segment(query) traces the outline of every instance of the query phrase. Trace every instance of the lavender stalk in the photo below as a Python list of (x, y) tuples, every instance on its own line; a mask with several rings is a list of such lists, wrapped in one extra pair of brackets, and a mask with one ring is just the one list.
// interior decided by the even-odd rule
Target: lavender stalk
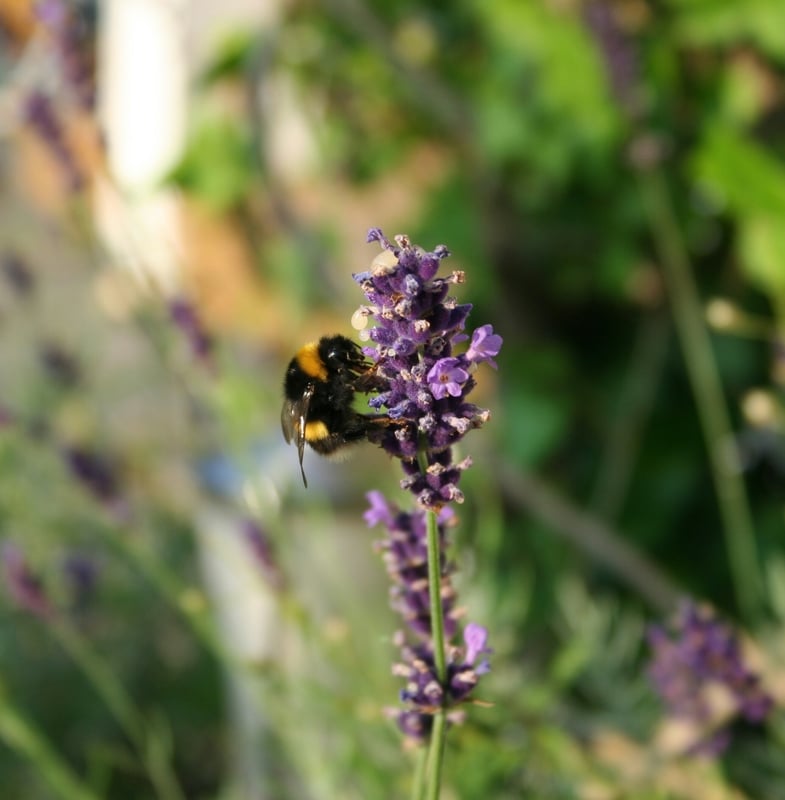
[[(392, 582), (391, 603), (409, 630), (395, 635), (402, 659), (392, 670), (406, 681), (400, 696), (405, 708), (389, 711), (408, 740), (430, 747), (426, 770), (419, 770), (414, 796), (434, 800), (439, 797), (446, 730), (465, 716), (458, 706), (468, 701), (481, 675), (489, 670), (486, 628), (471, 622), (463, 627), (463, 645), (456, 644), (462, 616), (450, 578), (455, 569), (447, 557), (447, 528), (457, 522), (451, 504), (464, 502), (459, 484), (462, 473), (472, 464), (469, 457), (455, 462), (452, 448), (471, 430), (483, 425), (490, 413), (466, 401), (475, 384), (473, 373), (483, 361), (493, 365), (503, 342), (490, 325), (481, 326), (469, 336), (463, 332), (472, 306), (458, 303), (448, 295), (452, 286), (464, 282), (464, 273), (457, 271), (438, 278), (439, 263), (450, 254), (443, 245), (428, 253), (400, 235), (392, 244), (378, 228), (370, 231), (367, 239), (383, 246), (369, 271), (355, 275), (367, 300), (352, 319), (367, 344), (364, 350), (384, 388), (368, 402), (373, 409), (387, 415), (390, 424), (377, 426), (368, 437), (400, 461), (404, 475), (400, 486), (415, 496), (416, 508), (411, 512), (402, 511), (377, 492), (368, 493), (370, 507), (364, 516), (369, 525), (384, 524), (389, 535), (379, 544)], [(460, 346), (468, 340), (470, 345), (461, 353)], [(365, 330), (370, 318), (376, 325)]]

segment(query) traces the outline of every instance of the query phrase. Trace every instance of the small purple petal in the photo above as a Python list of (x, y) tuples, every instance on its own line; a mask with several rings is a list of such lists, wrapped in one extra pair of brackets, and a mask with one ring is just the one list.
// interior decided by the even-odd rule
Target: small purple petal
[(488, 362), (493, 368), (497, 368), (497, 365), (493, 359), (499, 352), (503, 342), (502, 337), (493, 333), (493, 325), (487, 324), (475, 330), (472, 336), (472, 340), (469, 348), (466, 353), (466, 358), (471, 362), (475, 363)]
[(363, 514), (364, 519), (368, 527), (372, 527), (380, 523), (382, 523), (388, 527), (393, 526), (394, 517), (391, 509), (385, 498), (381, 492), (374, 490), (366, 493), (366, 498), (371, 506)]
[(480, 654), (490, 654), (494, 651), (487, 647), (488, 632), (486, 628), (476, 623), (468, 623), (464, 631), (464, 640), (466, 647), (466, 663), (470, 664), (474, 664)]
[(427, 374), (426, 378), (434, 398), (442, 399), (448, 395), (456, 397), (461, 396), (463, 384), (469, 379), (469, 373), (460, 366), (460, 359), (450, 357), (438, 360)]

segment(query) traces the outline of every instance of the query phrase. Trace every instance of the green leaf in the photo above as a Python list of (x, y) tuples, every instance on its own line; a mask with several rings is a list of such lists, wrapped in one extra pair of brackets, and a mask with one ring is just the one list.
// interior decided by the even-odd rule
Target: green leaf
[(253, 180), (253, 170), (248, 167), (253, 163), (249, 137), (240, 122), (218, 116), (207, 116), (197, 124), (191, 136), (187, 149), (181, 161), (168, 177), (168, 181), (196, 197), (217, 212), (227, 211), (238, 205), (246, 195)]
[(767, 294), (781, 298), (785, 295), (785, 195), (785, 164), (751, 140), (727, 128), (717, 128), (709, 135), (695, 158), (694, 167), (697, 179), (737, 218), (739, 234), (737, 242), (738, 253), (742, 267), (750, 281)]
[(764, 216), (755, 216), (746, 220), (741, 226), (738, 248), (742, 263), (751, 282), (770, 295), (785, 298), (785, 230), (782, 217), (778, 219)]
[(729, 128), (715, 127), (698, 150), (693, 165), (696, 177), (710, 192), (733, 212), (742, 216), (767, 214), (785, 219), (785, 164), (742, 134)]
[(730, 45), (750, 42), (771, 58), (781, 63), (785, 63), (785, 4), (780, 0), (713, 0), (671, 0), (671, 5), (676, 10), (675, 27), (676, 37), (687, 44), (706, 46)]

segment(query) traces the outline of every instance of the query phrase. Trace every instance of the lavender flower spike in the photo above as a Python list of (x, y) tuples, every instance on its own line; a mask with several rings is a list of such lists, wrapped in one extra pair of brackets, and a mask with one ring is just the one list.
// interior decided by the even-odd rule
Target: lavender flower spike
[(472, 429), (482, 426), (490, 414), (466, 400), (476, 384), (472, 373), (482, 361), (497, 367), (494, 358), (502, 347), (502, 338), (487, 324), (473, 331), (469, 348), (461, 354), (455, 347), (469, 338), (464, 331), (472, 305), (459, 303), (448, 294), (452, 285), (465, 282), (464, 272), (455, 271), (444, 277), (436, 277), (442, 261), (450, 254), (445, 245), (428, 252), (410, 242), (407, 236), (397, 236), (393, 244), (377, 227), (368, 232), (368, 242), (378, 241), (383, 249), (368, 271), (353, 275), (368, 301), (354, 314), (361, 328), (372, 318), (376, 325), (363, 333), (370, 342), (363, 350), (375, 365), (375, 372), (387, 385), (369, 404), (377, 411), (386, 410), (394, 425), (380, 426), (373, 439), (392, 455), (402, 461), (405, 477), (401, 486), (414, 494), (422, 507), (438, 510), (450, 501), (461, 502), (464, 497), (458, 488), (461, 472), (470, 465), (469, 459), (454, 464), (451, 449)]
[[(451, 449), (472, 429), (483, 425), (490, 413), (468, 402), (477, 366), (487, 361), (493, 368), (503, 340), (486, 324), (467, 335), (464, 331), (472, 307), (449, 296), (450, 288), (466, 279), (459, 270), (439, 278), (440, 263), (450, 254), (444, 245), (427, 252), (400, 235), (392, 243), (379, 228), (370, 229), (367, 240), (383, 247), (366, 272), (353, 275), (366, 297), (351, 319), (367, 343), (362, 352), (370, 359), (379, 390), (368, 404), (388, 421), (372, 430), (368, 437), (400, 461), (404, 474), (401, 487), (416, 496), (417, 506), (413, 512), (401, 511), (377, 491), (367, 494), (370, 505), (364, 516), (369, 527), (382, 523), (388, 534), (379, 544), (391, 583), (391, 604), (408, 630), (395, 633), (401, 656), (392, 671), (405, 681), (399, 695), (404, 707), (389, 711), (406, 737), (419, 743), (430, 739), (429, 797), (437, 796), (446, 725), (463, 717), (459, 706), (468, 701), (482, 674), (489, 672), (487, 630), (474, 622), (461, 626), (462, 610), (458, 607), (451, 579), (454, 567), (447, 557), (447, 529), (455, 520), (450, 503), (464, 500), (458, 485), (462, 472), (472, 464), (469, 456), (455, 463)], [(468, 348), (458, 347), (470, 339)], [(456, 644), (462, 632), (463, 645)]]

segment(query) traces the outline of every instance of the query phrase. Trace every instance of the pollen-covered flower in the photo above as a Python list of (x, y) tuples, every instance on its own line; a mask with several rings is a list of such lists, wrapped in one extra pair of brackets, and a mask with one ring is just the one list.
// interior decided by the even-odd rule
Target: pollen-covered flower
[(462, 471), (472, 463), (467, 459), (454, 464), (451, 448), (471, 430), (484, 424), (490, 413), (466, 401), (475, 384), (473, 370), (484, 361), (496, 366), (494, 360), (503, 342), (490, 325), (484, 325), (473, 332), (468, 350), (461, 353), (455, 347), (469, 338), (463, 331), (472, 305), (459, 303), (449, 295), (451, 286), (465, 281), (464, 273), (455, 271), (444, 277), (437, 276), (441, 261), (450, 254), (445, 246), (439, 246), (429, 253), (411, 243), (406, 236), (398, 236), (393, 245), (378, 228), (370, 230), (367, 241), (378, 241), (384, 249), (366, 272), (353, 275), (368, 300), (354, 315), (361, 328), (372, 318), (376, 325), (364, 333), (368, 344), (363, 351), (374, 362), (376, 373), (387, 385), (369, 404), (377, 411), (386, 412), (394, 424), (379, 427), (374, 439), (390, 454), (402, 460), (405, 476), (401, 486), (415, 494), (421, 506), (437, 510), (450, 501), (462, 502), (463, 496), (457, 485)]
[(760, 677), (746, 664), (739, 639), (731, 627), (719, 620), (709, 607), (686, 602), (682, 606), (675, 622), (671, 627), (653, 626), (647, 634), (653, 657), (647, 672), (670, 715), (693, 724), (699, 734), (689, 748), (691, 752), (712, 755), (720, 754), (730, 742), (729, 727), (739, 717), (752, 724), (760, 724), (772, 710), (773, 700), (761, 685)]

